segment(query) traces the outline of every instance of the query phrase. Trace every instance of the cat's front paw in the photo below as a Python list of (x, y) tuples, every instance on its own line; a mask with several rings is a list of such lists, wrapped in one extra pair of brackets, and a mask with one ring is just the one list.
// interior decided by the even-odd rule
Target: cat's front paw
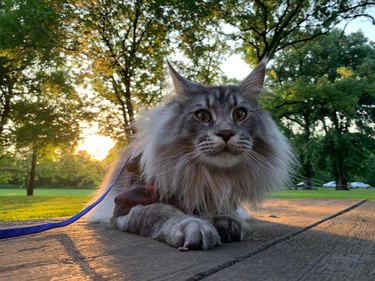
[(216, 229), (207, 221), (193, 217), (187, 216), (185, 217), (181, 217), (173, 218), (167, 221), (163, 226), (153, 237), (155, 239), (166, 243), (178, 248), (193, 250), (197, 250), (201, 249), (205, 250), (216, 246), (220, 244), (220, 237)]
[(216, 229), (220, 237), (222, 242), (225, 243), (240, 241), (242, 237), (242, 229), (241, 222), (234, 218), (229, 216), (217, 216), (212, 218), (212, 223), (213, 225)]

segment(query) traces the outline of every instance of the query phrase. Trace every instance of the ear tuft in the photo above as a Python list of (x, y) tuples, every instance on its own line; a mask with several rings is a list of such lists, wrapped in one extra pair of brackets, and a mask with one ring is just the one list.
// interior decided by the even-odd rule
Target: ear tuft
[(247, 95), (255, 98), (259, 98), (261, 92), (263, 87), (265, 76), (266, 66), (268, 61), (268, 57), (264, 57), (258, 64), (250, 74), (241, 82), (239, 86), (243, 93)]
[(175, 70), (172, 66), (168, 60), (167, 61), (168, 69), (172, 79), (176, 94), (185, 94), (193, 91), (197, 89), (202, 86), (198, 83), (192, 82), (186, 79)]

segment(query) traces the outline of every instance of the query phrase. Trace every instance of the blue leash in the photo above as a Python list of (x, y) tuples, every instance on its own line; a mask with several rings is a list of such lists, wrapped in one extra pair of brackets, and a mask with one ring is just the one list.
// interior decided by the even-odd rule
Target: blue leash
[(117, 182), (122, 174), (123, 169), (127, 164), (130, 158), (129, 155), (124, 163), (124, 164), (120, 171), (115, 180), (105, 191), (97, 200), (75, 215), (63, 221), (59, 222), (49, 223), (32, 226), (19, 227), (19, 228), (0, 229), (0, 239), (11, 238), (26, 235), (33, 234), (43, 232), (55, 228), (63, 227), (71, 224), (79, 219), (100, 203), (106, 196)]

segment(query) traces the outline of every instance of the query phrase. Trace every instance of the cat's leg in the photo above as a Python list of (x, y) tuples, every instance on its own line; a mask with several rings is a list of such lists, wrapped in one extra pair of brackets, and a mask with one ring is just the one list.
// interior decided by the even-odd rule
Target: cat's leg
[(212, 224), (216, 229), (220, 237), (221, 241), (221, 242), (226, 243), (240, 241), (242, 238), (242, 226), (241, 222), (237, 219), (233, 217), (229, 216), (215, 216), (210, 219), (210, 220)]
[(164, 242), (175, 247), (181, 247), (189, 249), (208, 249), (220, 244), (220, 237), (217, 231), (211, 223), (206, 220), (187, 215), (173, 206), (157, 203), (144, 206), (139, 205), (132, 208), (127, 216), (112, 217), (111, 224), (124, 231), (150, 237), (156, 240)]

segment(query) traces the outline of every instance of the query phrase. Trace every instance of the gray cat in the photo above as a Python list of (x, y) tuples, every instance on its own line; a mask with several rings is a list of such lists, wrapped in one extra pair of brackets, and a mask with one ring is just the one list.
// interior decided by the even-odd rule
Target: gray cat
[(122, 174), (116, 188), (94, 212), (89, 219), (93, 221), (108, 220), (111, 215), (111, 224), (121, 230), (150, 237), (181, 249), (209, 249), (222, 243), (241, 240), (243, 233), (243, 221), (240, 215), (242, 203), (249, 202), (253, 205), (257, 205), (267, 192), (274, 191), (285, 185), (294, 162), (293, 154), (287, 141), (281, 134), (268, 113), (261, 110), (258, 105), (258, 99), (263, 86), (267, 60), (262, 60), (248, 77), (238, 86), (207, 86), (186, 80), (169, 65), (175, 91), (171, 100), (163, 105), (145, 112), (135, 125), (137, 133), (134, 140), (120, 157), (112, 175)]

